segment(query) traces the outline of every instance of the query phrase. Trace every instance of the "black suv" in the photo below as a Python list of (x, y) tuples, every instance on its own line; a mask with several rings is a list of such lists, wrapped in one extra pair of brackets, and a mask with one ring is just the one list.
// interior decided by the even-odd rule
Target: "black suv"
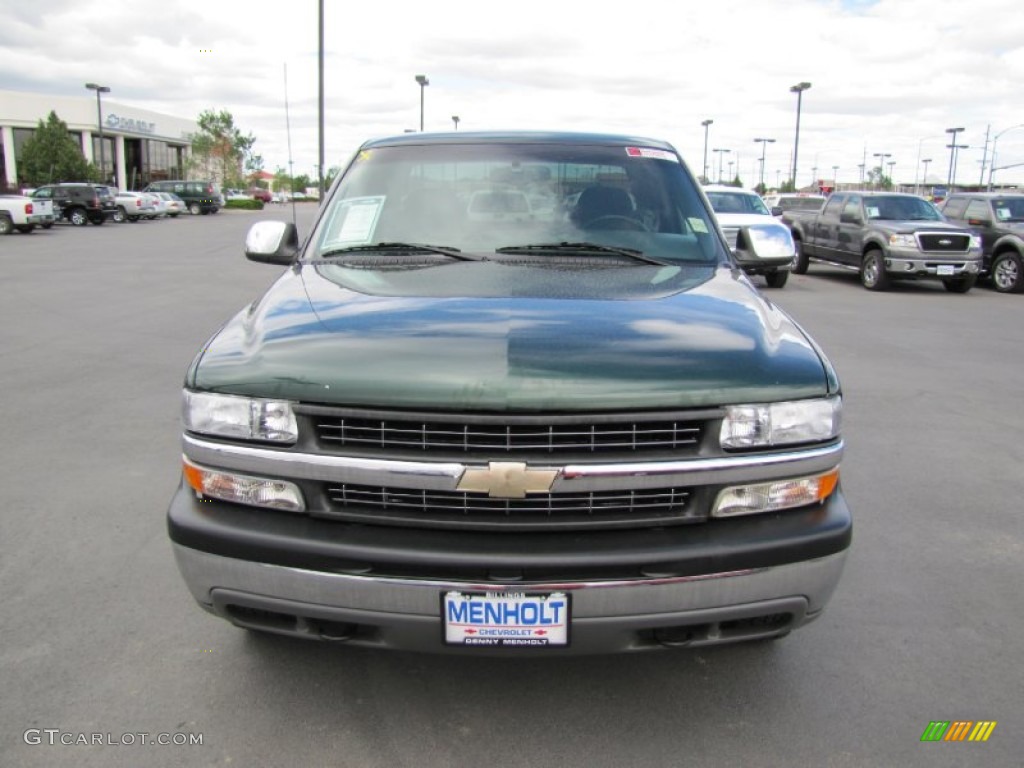
[(55, 220), (65, 219), (75, 226), (83, 226), (88, 222), (101, 226), (108, 219), (113, 217), (117, 210), (115, 195), (109, 187), (90, 183), (62, 183), (40, 187), (32, 193), (32, 198), (52, 200)]
[(176, 194), (185, 202), (188, 211), (193, 215), (216, 213), (223, 206), (224, 202), (219, 186), (211, 180), (196, 180), (192, 181), (178, 180), (166, 180), (151, 183), (141, 191), (146, 192), (164, 192)]
[(941, 205), (940, 210), (947, 219), (970, 229), (981, 236), (983, 253), (982, 275), (991, 279), (994, 288), (1001, 292), (1024, 292), (1024, 194), (974, 193), (953, 193)]

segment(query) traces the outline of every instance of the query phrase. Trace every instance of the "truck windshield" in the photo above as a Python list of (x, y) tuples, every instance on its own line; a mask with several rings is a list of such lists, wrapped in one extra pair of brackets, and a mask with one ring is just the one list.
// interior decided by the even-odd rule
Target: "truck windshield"
[(675, 154), (662, 149), (599, 144), (510, 142), (466, 139), (466, 143), (446, 141), (369, 148), (358, 153), (329, 201), (315, 233), (309, 259), (346, 248), (384, 243), (420, 244), (497, 258), (497, 252), (535, 244), (588, 243), (632, 251), (663, 262), (714, 263), (728, 258), (697, 187)]
[(943, 221), (943, 216), (934, 205), (922, 199), (911, 196), (878, 196), (865, 198), (864, 207), (868, 219), (896, 220), (901, 221), (915, 220), (934, 221)]

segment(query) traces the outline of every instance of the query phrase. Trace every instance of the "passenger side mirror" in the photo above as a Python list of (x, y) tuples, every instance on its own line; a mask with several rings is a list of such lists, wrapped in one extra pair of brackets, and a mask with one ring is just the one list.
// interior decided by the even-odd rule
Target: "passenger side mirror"
[(773, 206), (771, 209), (771, 215), (777, 217), (782, 216), (784, 212), (782, 206)]
[(285, 265), (291, 264), (298, 254), (299, 242), (296, 226), (290, 222), (262, 221), (252, 225), (246, 237), (245, 246), (245, 254), (248, 259), (255, 262)]
[(842, 223), (859, 225), (859, 224), (863, 223), (861, 217), (854, 213), (842, 212), (840, 215), (840, 222)]
[(792, 259), (796, 254), (796, 247), (789, 229), (776, 221), (769, 225), (751, 225), (741, 227), (737, 235), (736, 251), (757, 259)]

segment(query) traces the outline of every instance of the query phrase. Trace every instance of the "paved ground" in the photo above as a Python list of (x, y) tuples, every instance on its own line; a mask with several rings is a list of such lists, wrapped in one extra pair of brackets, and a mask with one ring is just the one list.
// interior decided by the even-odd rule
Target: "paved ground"
[[(771, 295), (812, 332), (835, 362), (846, 389), (844, 488), (856, 516), (854, 548), (835, 598), (823, 619), (777, 644), (622, 658), (512, 661), (377, 653), (248, 635), (198, 610), (176, 572), (164, 528), (164, 509), (179, 478), (178, 407), (183, 371), (207, 336), (273, 279), (279, 268), (247, 263), (240, 252), (246, 228), (261, 214), (223, 212), (215, 216), (44, 232), (0, 238), (0, 765), (17, 766), (494, 766), (1021, 766), (1024, 753), (1024, 543), (1024, 433), (1022, 328), (1024, 298), (979, 289), (957, 297), (932, 284), (910, 284), (881, 295), (861, 290), (854, 276), (817, 267)], [(988, 744), (919, 742), (931, 720), (998, 720)], [(136, 744), (50, 746), (44, 729), (58, 729), (57, 741), (95, 733)], [(142, 733), (202, 734), (202, 746), (141, 745)], [(37, 728), (42, 745), (26, 744), (26, 730)], [(303, 232), (314, 209), (298, 208)]]

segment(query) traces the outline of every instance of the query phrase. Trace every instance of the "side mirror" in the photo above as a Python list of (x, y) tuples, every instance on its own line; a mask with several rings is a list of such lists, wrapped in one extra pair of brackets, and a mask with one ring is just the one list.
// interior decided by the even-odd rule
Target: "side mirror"
[(750, 225), (741, 227), (737, 235), (736, 251), (756, 259), (793, 259), (796, 254), (796, 248), (790, 229), (774, 221), (772, 225)]
[(245, 244), (245, 254), (248, 259), (255, 262), (284, 265), (289, 265), (295, 260), (299, 247), (297, 228), (291, 222), (263, 221), (252, 225), (247, 234)]
[(773, 206), (771, 209), (771, 215), (777, 217), (782, 216), (784, 212), (782, 206)]
[(840, 214), (840, 222), (850, 224), (860, 224), (863, 222), (858, 214), (844, 212)]

